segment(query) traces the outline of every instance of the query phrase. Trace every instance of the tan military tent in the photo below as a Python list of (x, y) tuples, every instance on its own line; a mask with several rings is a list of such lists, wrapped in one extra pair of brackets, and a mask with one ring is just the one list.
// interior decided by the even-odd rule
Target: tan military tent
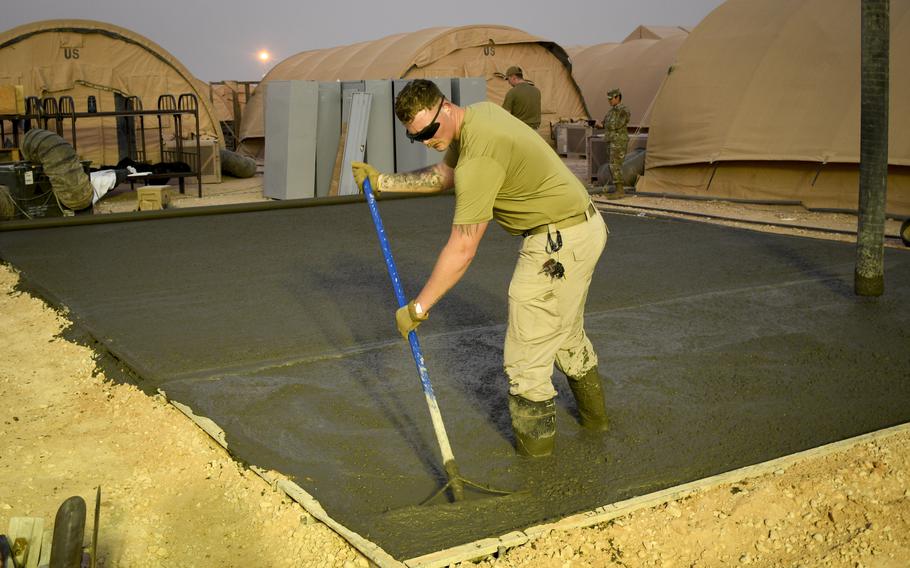
[(211, 84), (201, 80), (196, 79), (193, 84), (200, 96), (206, 98), (211, 106), (216, 120), (220, 122), (229, 121), (233, 120), (233, 101), (229, 90), (224, 84)]
[[(645, 174), (637, 186), (640, 191), (740, 199), (799, 201), (812, 208), (857, 210), (860, 119), (860, 5), (854, 0), (729, 0), (709, 14), (691, 33), (677, 55), (677, 63), (661, 89), (652, 112)], [(910, 0), (892, 0), (890, 7), (891, 34), (888, 214), (910, 215), (910, 128), (906, 127), (910, 109)]]
[(603, 43), (576, 50), (571, 57), (573, 76), (581, 89), (592, 118), (601, 121), (609, 109), (606, 93), (613, 88), (620, 88), (623, 94), (623, 102), (631, 113), (630, 126), (642, 126), (652, 102), (678, 51), (688, 35), (684, 28), (667, 28), (668, 32), (664, 38), (649, 37), (644, 39), (630, 36), (621, 43)]
[(212, 83), (203, 83), (200, 92), (206, 93), (213, 107), (216, 116), (221, 126), (221, 133), (224, 139), (222, 147), (231, 150), (236, 150), (239, 143), (237, 137), (239, 133), (239, 126), (248, 100), (258, 82), (244, 81), (221, 81)]
[(640, 25), (622, 41), (625, 42), (636, 39), (661, 39), (678, 35), (686, 35), (690, 32), (689, 28), (678, 26), (664, 26)]
[[(198, 97), (200, 138), (219, 139), (220, 133), (208, 95), (196, 89), (194, 77), (177, 59), (152, 41), (127, 29), (101, 22), (84, 20), (49, 20), (23, 25), (0, 34), (0, 84), (23, 84), (26, 96), (51, 97), (72, 96), (76, 112), (87, 112), (87, 97), (95, 96), (98, 111), (113, 111), (122, 97), (138, 96), (145, 110), (156, 109), (159, 95), (172, 94), (176, 98), (185, 93), (193, 93)], [(92, 161), (95, 165), (115, 163), (125, 156), (124, 149), (118, 147), (116, 118), (77, 118), (77, 145), (79, 157)], [(158, 145), (157, 118), (145, 117), (148, 161), (158, 162)], [(184, 133), (196, 130), (191, 120), (183, 120)], [(63, 135), (71, 138), (67, 122)], [(172, 124), (168, 118), (163, 121), (166, 126)]]
[[(540, 88), (542, 96), (542, 133), (549, 136), (549, 123), (564, 118), (580, 119), (588, 117), (581, 94), (570, 72), (567, 55), (559, 45), (511, 27), (488, 25), (431, 28), (351, 45), (299, 53), (282, 61), (269, 71), (263, 80), (263, 85), (273, 80), (312, 80), (321, 81), (439, 77), (484, 77), (487, 81), (487, 99), (500, 105), (510, 87), (503, 75), (509, 66), (518, 65), (523, 69), (525, 77)], [(241, 128), (241, 139), (246, 152), (257, 154), (262, 151), (264, 133), (263, 116), (263, 89), (257, 89), (249, 101)]]
[(229, 80), (209, 83), (201, 81), (197, 82), (197, 90), (209, 99), (216, 117), (220, 121), (233, 121), (237, 118), (235, 114), (242, 115), (248, 98), (248, 93), (252, 93), (256, 83), (247, 81), (235, 81)]
[(575, 45), (571, 46), (564, 46), (564, 49), (568, 56), (570, 61), (574, 61), (574, 59), (577, 55), (579, 53), (583, 51), (589, 47), (588, 45)]

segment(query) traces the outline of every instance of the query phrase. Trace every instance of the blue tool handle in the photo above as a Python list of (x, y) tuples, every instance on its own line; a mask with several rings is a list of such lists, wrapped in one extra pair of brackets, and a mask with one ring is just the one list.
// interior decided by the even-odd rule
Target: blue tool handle
[(363, 189), (370, 211), (379, 240), (381, 249), (394, 290), (399, 307), (403, 307), (407, 304), (407, 300), (402, 288), (399, 276), (397, 270), (389, 245), (382, 220), (379, 213), (375, 197), (373, 193), (369, 179), (368, 178), (363, 181)]
[[(441, 415), (439, 407), (431, 384), (416, 332), (412, 330), (408, 335), (408, 339), (423, 389), (437, 440), (447, 473), (453, 486), (453, 492), (456, 500), (461, 500), (462, 489), (461, 482), (457, 475), (457, 468), (455, 464), (454, 457)], [(363, 191), (368, 204), (399, 307), (404, 307), (407, 303), (381, 218), (369, 179), (363, 181)]]
[[(366, 198), (376, 230), (382, 252), (398, 303), (399, 307), (407, 306), (407, 300), (402, 288), (399, 275), (396, 267), (376, 201), (369, 179), (365, 179), (363, 185), (364, 194)], [(408, 336), (409, 342), (424, 391), (435, 403), (435, 398), (417, 336), (415, 331), (411, 331)]]

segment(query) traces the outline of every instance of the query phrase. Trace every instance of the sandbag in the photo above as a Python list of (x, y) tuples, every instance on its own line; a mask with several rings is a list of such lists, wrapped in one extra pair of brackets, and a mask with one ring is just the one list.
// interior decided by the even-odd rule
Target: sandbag
[(220, 154), (221, 168), (223, 173), (239, 178), (246, 178), (253, 177), (256, 172), (256, 163), (254, 159), (226, 149), (221, 149)]
[(27, 132), (21, 144), (20, 148), (26, 160), (42, 164), (43, 173), (49, 178), (53, 192), (61, 204), (70, 209), (75, 210), (85, 209), (92, 204), (93, 190), (89, 177), (85, 172), (72, 145), (56, 133), (47, 130), (34, 128)]
[(644, 168), (646, 153), (645, 148), (638, 148), (633, 150), (624, 157), (621, 171), (624, 183), (628, 187), (634, 187), (638, 179), (644, 172)]
[[(623, 176), (624, 184), (626, 188), (634, 188), (638, 179), (644, 172), (644, 167), (646, 152), (645, 148), (636, 148), (630, 152), (624, 157), (621, 171)], [(609, 162), (605, 162), (600, 165), (597, 174), (597, 180), (602, 185), (613, 184), (612, 174)]]
[(612, 177), (612, 173), (610, 170), (610, 162), (603, 162), (599, 167), (597, 173), (597, 180), (600, 185), (607, 185), (613, 183)]

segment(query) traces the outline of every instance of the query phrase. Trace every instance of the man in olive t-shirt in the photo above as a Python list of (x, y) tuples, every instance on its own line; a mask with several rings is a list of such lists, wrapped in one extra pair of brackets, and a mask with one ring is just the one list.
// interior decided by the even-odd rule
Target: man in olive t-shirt
[(608, 426), (597, 356), (583, 328), (584, 306), (595, 266), (606, 244), (607, 229), (584, 187), (541, 136), (493, 103), (483, 102), (462, 108), (446, 100), (433, 82), (419, 78), (409, 83), (396, 98), (395, 110), (410, 139), (447, 153), (442, 163), (409, 173), (380, 173), (364, 162), (351, 165), (360, 188), (368, 177), (375, 192), (429, 193), (455, 187), (455, 211), (449, 239), (440, 253), (430, 277), (418, 295), (396, 313), (397, 328), (404, 338), (427, 318), (432, 307), (465, 275), (491, 219), (523, 241), (509, 290), (509, 316), (504, 348), (504, 369), (509, 379), (509, 407), (517, 449), (522, 455), (545, 456), (553, 452), (555, 437), (555, 390), (551, 380), (554, 362), (567, 376), (585, 428), (603, 432)]
[(522, 68), (512, 65), (506, 72), (506, 79), (512, 87), (507, 93), (503, 103), (503, 108), (535, 130), (541, 125), (541, 94), (539, 89), (524, 79)]

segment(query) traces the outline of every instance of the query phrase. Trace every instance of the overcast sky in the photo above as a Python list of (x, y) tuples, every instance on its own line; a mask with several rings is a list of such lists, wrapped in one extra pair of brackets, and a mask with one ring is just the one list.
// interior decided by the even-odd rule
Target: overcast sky
[[(458, 0), (452, 1), (416, 0), (379, 0), (368, 2), (361, 0), (142, 0), (3, 0), (1, 26), (5, 29), (40, 20), (80, 18), (108, 22), (127, 28), (152, 40), (171, 53), (201, 79), (208, 81), (232, 79), (257, 80), (274, 63), (301, 51), (338, 46), (431, 27), (488, 24), (511, 26), (555, 42), (565, 47), (620, 41), (640, 24), (693, 27), (724, 0)], [(256, 59), (256, 52), (267, 48), (275, 59), (265, 66)]]

